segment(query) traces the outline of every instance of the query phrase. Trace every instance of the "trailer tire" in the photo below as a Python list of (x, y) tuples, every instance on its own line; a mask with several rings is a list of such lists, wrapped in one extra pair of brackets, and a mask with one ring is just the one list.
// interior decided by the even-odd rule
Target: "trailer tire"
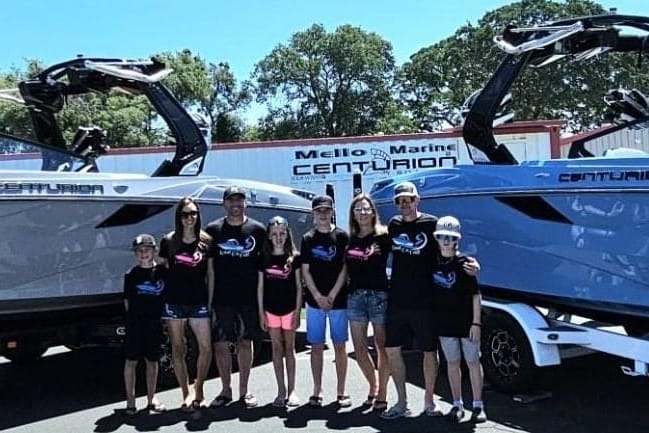
[(534, 362), (532, 351), (527, 337), (517, 322), (507, 315), (499, 313), (486, 314), (483, 320), (483, 330), (481, 342), (482, 362), (486, 381), (497, 389), (507, 393), (516, 393), (528, 390), (533, 386), (537, 377), (538, 369)]
[(33, 362), (41, 358), (47, 349), (43, 344), (38, 341), (23, 340), (19, 340), (17, 348), (13, 349), (3, 349), (0, 354), (14, 363), (26, 363)]

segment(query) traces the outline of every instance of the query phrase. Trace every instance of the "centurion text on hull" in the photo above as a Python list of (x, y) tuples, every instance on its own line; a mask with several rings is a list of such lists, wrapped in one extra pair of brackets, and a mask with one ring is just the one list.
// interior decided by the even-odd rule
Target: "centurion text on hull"
[[(260, 182), (199, 176), (203, 168), (209, 139), (199, 127), (196, 118), (188, 113), (161, 82), (171, 71), (158, 61), (127, 61), (116, 59), (77, 58), (51, 67), (32, 78), (20, 82), (17, 89), (0, 90), (0, 98), (21, 104), (29, 111), (36, 139), (32, 140), (0, 133), (0, 236), (3, 244), (0, 250), (0, 342), (19, 341), (22, 347), (32, 346), (34, 354), (40, 353), (47, 345), (56, 343), (62, 328), (83, 319), (95, 320), (99, 317), (120, 313), (123, 308), (121, 297), (123, 274), (134, 262), (129, 242), (139, 233), (151, 233), (158, 238), (173, 228), (174, 208), (180, 197), (193, 196), (200, 202), (204, 223), (222, 216), (222, 193), (227, 186), (235, 184), (248, 189), (249, 215), (264, 222), (278, 213), (288, 218), (298, 234), (310, 226), (310, 193)], [(100, 157), (106, 152), (101, 129), (94, 127), (80, 127), (70, 144), (66, 142), (57, 122), (57, 116), (68, 97), (93, 92), (106, 93), (114, 89), (130, 95), (145, 95), (166, 124), (175, 144), (175, 153), (171, 159), (163, 161), (153, 174), (102, 173)], [(9, 349), (3, 343), (0, 355)]]
[[(412, 181), (421, 195), (420, 210), (436, 215), (455, 215), (462, 223), (461, 250), (478, 258), (482, 266), (479, 276), (486, 314), (483, 329), (483, 361), (488, 379), (499, 387), (514, 390), (529, 384), (534, 366), (558, 364), (560, 356), (556, 346), (564, 344), (612, 353), (635, 361), (632, 367), (624, 366), (625, 372), (636, 375), (649, 374), (649, 340), (641, 338), (649, 329), (649, 156), (639, 156), (622, 158), (591, 157), (518, 163), (505, 146), (497, 143), (493, 134), (493, 126), (507, 99), (510, 87), (525, 66), (540, 67), (558, 60), (582, 60), (611, 51), (634, 52), (647, 64), (649, 18), (609, 14), (564, 20), (531, 28), (508, 27), (495, 41), (507, 54), (493, 76), (479, 93), (474, 94), (464, 122), (463, 135), (471, 151), (480, 150), (489, 162), (423, 171), (375, 183), (371, 192), (384, 218), (397, 212), (392, 199), (394, 186), (401, 181)], [(649, 102), (637, 89), (632, 92), (617, 90), (608, 94), (606, 100), (623, 121), (611, 131), (648, 124)], [(629, 335), (618, 335), (571, 323), (572, 315), (584, 316), (594, 328), (601, 320), (614, 325), (623, 325)], [(570, 152), (585, 155), (583, 143)]]

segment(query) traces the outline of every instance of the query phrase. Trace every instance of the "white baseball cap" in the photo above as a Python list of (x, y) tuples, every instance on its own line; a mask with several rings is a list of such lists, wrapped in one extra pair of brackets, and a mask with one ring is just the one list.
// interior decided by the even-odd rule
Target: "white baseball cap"
[(452, 216), (445, 216), (440, 218), (437, 222), (436, 226), (436, 230), (434, 233), (435, 236), (440, 235), (444, 235), (453, 236), (458, 238), (462, 237), (460, 232), (461, 228), (460, 223), (458, 219)]

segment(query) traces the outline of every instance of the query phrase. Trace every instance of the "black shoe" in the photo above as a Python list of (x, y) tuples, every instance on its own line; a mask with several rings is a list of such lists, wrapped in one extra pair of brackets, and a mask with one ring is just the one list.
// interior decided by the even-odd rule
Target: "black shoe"
[(478, 423), (482, 423), (487, 421), (487, 417), (485, 412), (483, 408), (481, 407), (477, 407), (473, 409), (473, 412), (471, 418), (471, 422)]
[(450, 421), (456, 423), (458, 423), (463, 419), (464, 415), (464, 410), (461, 408), (455, 406), (454, 405), (448, 413), (447, 412), (446, 418)]

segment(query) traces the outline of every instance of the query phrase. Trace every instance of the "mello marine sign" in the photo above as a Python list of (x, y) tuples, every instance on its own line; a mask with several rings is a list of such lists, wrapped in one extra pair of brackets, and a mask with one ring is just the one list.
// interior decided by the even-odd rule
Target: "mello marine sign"
[(457, 144), (449, 142), (442, 144), (426, 143), (418, 146), (392, 143), (383, 145), (377, 143), (367, 147), (356, 146), (341, 146), (333, 148), (329, 145), (307, 150), (298, 150), (294, 152), (291, 168), (293, 181), (325, 181), (349, 179), (354, 172), (359, 171), (367, 178), (385, 177), (399, 175), (423, 169), (442, 167), (452, 167), (458, 162)]

